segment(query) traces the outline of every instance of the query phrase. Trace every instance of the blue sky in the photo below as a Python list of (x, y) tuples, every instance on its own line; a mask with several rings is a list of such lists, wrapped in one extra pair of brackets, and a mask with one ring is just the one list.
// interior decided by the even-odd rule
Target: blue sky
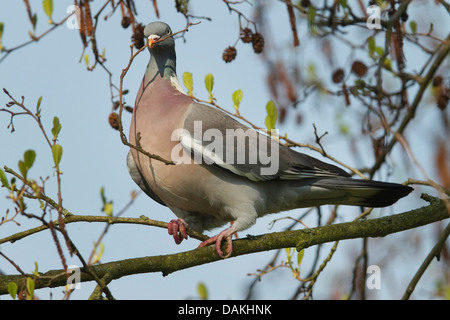
[[(115, 213), (129, 202), (131, 192), (138, 189), (128, 175), (125, 160), (128, 150), (121, 142), (117, 131), (111, 129), (107, 120), (111, 107), (107, 74), (99, 67), (92, 72), (86, 70), (84, 62), (79, 63), (82, 47), (78, 32), (62, 26), (38, 42), (12, 53), (0, 66), (0, 88), (6, 88), (17, 99), (25, 95), (25, 104), (34, 111), (38, 97), (42, 96), (42, 119), (47, 132), (51, 131), (53, 116), (58, 116), (62, 125), (59, 141), (64, 149), (61, 165), (62, 179), (63, 205), (71, 212), (82, 215), (102, 215), (101, 208), (100, 187), (104, 187), (107, 198), (114, 201)], [(245, 94), (241, 104), (241, 113), (257, 125), (264, 126), (265, 106), (270, 97), (265, 80), (266, 75), (261, 61), (246, 44), (239, 43), (237, 59), (228, 65), (221, 60), (223, 49), (235, 42), (238, 32), (237, 16), (229, 13), (222, 1), (194, 1), (193, 14), (213, 18), (191, 27), (184, 40), (178, 39), (176, 44), (178, 76), (181, 80), (182, 72), (192, 72), (194, 77), (194, 95), (207, 99), (207, 93), (203, 83), (204, 76), (211, 72), (215, 77), (214, 93), (218, 103), (232, 111), (231, 93), (241, 88)], [(197, 296), (196, 289), (199, 282), (205, 283), (212, 299), (237, 299), (245, 297), (245, 289), (252, 280), (247, 274), (265, 266), (274, 254), (265, 252), (226, 260), (180, 271), (163, 278), (161, 274), (147, 274), (128, 277), (113, 281), (109, 286), (114, 296), (119, 299), (183, 299)], [(29, 117), (17, 117), (13, 120), (16, 130), (12, 135), (7, 128), (10, 116), (6, 113), (0, 113), (0, 164), (15, 169), (25, 150), (32, 149), (37, 151), (36, 162), (29, 174), (35, 179), (49, 176), (45, 190), (51, 197), (56, 198), (56, 180), (52, 168), (52, 155), (37, 126)], [(132, 225), (112, 225), (103, 242), (105, 249), (102, 262), (112, 261), (135, 257), (169, 254), (194, 249), (199, 243), (192, 239), (176, 246), (166, 230)], [(292, 118), (280, 130), (296, 141), (313, 143), (312, 123), (319, 123), (319, 129), (330, 132), (325, 143), (327, 151), (345, 162), (354, 165), (348, 144), (341, 143), (342, 137), (334, 122), (335, 114), (319, 104), (304, 120), (302, 128), (296, 126)], [(36, 260), (41, 272), (62, 267), (49, 232), (43, 232), (11, 244), (3, 244), (0, 249), (27, 272), (33, 271)], [(118, 84), (120, 72), (128, 64), (130, 31), (120, 28), (120, 15), (116, 14), (106, 22), (100, 21), (98, 36), (100, 49), (105, 47), (108, 68), (114, 73), (113, 83)], [(28, 41), (27, 31), (31, 29), (22, 1), (1, 1), (0, 6), (0, 20), (6, 25), (2, 41), (6, 48)], [(340, 244), (341, 258), (332, 259), (327, 273), (320, 277), (317, 285), (316, 298), (328, 298), (329, 284), (338, 286), (341, 276), (351, 277), (351, 271), (343, 261), (360, 249), (361, 241), (345, 241)], [(274, 299), (289, 298), (298, 285), (287, 270), (266, 276), (260, 286), (261, 290), (257, 298)], [(104, 228), (103, 224), (76, 223), (67, 226), (70, 236), (86, 258)], [(131, 217), (144, 215), (156, 220), (169, 221), (175, 216), (169, 210), (141, 194), (124, 216)], [(128, 104), (132, 105), (149, 57), (145, 51), (137, 57), (126, 77), (124, 87), (130, 91), (125, 98)], [(277, 4), (271, 9), (271, 20), (279, 30), (273, 34), (278, 44), (289, 45), (292, 40), (285, 7)], [(174, 31), (185, 28), (185, 18), (176, 12), (172, 1), (158, 1), (161, 19), (170, 24)], [(270, 231), (269, 222), (281, 215), (260, 218), (256, 225), (240, 235), (281, 231), (290, 221), (280, 221)], [(430, 142), (427, 137), (417, 137), (412, 147), (420, 161), (427, 162)], [(35, 222), (20, 217), (20, 227), (10, 222), (0, 228), (0, 238), (33, 226)], [(138, 3), (139, 21), (150, 22), (156, 19), (150, 0)], [(419, 124), (429, 125), (430, 135), (441, 132), (432, 125), (438, 121), (439, 113), (424, 112), (418, 114)], [(399, 202), (394, 208), (375, 212), (375, 215), (402, 211), (425, 203), (411, 199)], [(37, 35), (49, 28), (39, 1), (30, 1), (32, 7), (38, 14)], [(84, 283), (71, 295), (75, 299), (85, 299), (91, 294), (95, 283)], [(66, 7), (73, 1), (55, 1), (54, 20), (59, 21), (66, 16)], [(314, 46), (305, 38), (306, 49), (298, 49), (299, 59), (314, 60)], [(404, 266), (405, 273), (399, 279), (399, 295), (418, 266)], [(0, 189), (0, 215), (12, 206)], [(389, 179), (401, 182), (407, 178), (406, 169), (400, 169)], [(336, 103), (337, 110), (343, 110), (342, 101), (319, 99), (308, 103)], [(0, 269), (6, 273), (17, 273), (5, 260), (0, 260)], [(316, 248), (306, 250), (304, 264), (310, 264)], [(404, 155), (397, 145), (392, 156), (402, 162)], [(39, 298), (48, 299), (50, 290), (45, 289), (37, 292)], [(131, 115), (124, 112), (123, 120), (126, 134)], [(61, 297), (62, 288), (51, 289), (54, 299)], [(349, 221), (359, 213), (351, 208), (351, 214), (339, 221)], [(369, 151), (362, 160), (368, 167), (372, 162)], [(2, 91), (0, 95), (0, 107), (9, 101)], [(283, 215), (296, 217), (306, 210), (297, 210)], [(245, 4), (240, 7), (243, 12), (251, 12), (249, 5)], [(317, 222), (313, 217), (305, 223), (312, 226)], [(67, 255), (70, 264), (81, 264)], [(326, 244), (322, 251), (325, 255), (331, 246)], [(388, 293), (377, 293), (376, 296), (390, 297)], [(413, 198), (417, 199), (420, 192), (415, 192)], [(418, 172), (415, 177), (423, 179)]]

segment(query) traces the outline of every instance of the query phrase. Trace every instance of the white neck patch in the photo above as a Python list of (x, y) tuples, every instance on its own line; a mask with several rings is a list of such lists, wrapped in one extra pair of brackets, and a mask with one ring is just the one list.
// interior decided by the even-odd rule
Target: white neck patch
[(176, 76), (172, 75), (170, 78), (170, 82), (173, 87), (174, 87), (180, 92), (186, 95), (186, 93), (181, 86)]

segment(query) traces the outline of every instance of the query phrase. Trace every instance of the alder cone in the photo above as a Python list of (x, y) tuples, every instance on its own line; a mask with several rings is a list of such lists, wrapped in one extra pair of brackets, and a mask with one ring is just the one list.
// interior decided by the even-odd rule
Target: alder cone
[(260, 53), (263, 51), (264, 47), (264, 38), (260, 33), (256, 32), (257, 33), (253, 33), (252, 38), (252, 44), (254, 52), (259, 54)]
[(364, 76), (367, 72), (368, 68), (367, 67), (363, 62), (359, 61), (354, 61), (352, 65), (352, 69), (351, 69), (353, 73), (360, 77)]
[(253, 34), (251, 29), (249, 28), (245, 28), (241, 30), (240, 37), (241, 41), (245, 43), (249, 43), (252, 42), (252, 34)]
[(108, 118), (108, 121), (112, 128), (116, 130), (119, 130), (119, 115), (116, 113), (114, 112), (110, 114)]
[(144, 38), (144, 30), (145, 26), (144, 25), (139, 23), (139, 24), (136, 25), (135, 30), (132, 36), (132, 40), (133, 44), (136, 49), (140, 49), (145, 45)]
[(126, 29), (130, 26), (131, 22), (131, 18), (127, 16), (124, 16), (122, 19), (121, 24), (124, 29)]
[(224, 51), (222, 55), (222, 59), (227, 63), (228, 63), (234, 60), (237, 54), (237, 51), (235, 47), (229, 46)]
[(343, 81), (345, 75), (343, 69), (338, 69), (333, 73), (332, 77), (332, 81), (335, 83), (339, 83)]

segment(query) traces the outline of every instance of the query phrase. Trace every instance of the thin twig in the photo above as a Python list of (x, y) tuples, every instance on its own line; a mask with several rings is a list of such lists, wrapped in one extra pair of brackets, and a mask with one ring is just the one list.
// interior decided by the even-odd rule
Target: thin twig
[[(137, 55), (139, 54), (147, 48), (148, 48), (148, 42), (144, 46), (135, 53), (133, 53), (133, 46), (130, 46), (131, 56), (126, 67), (122, 71), (120, 78), (119, 95), (119, 130), (122, 143), (130, 148), (134, 149), (152, 159), (160, 161), (168, 165), (176, 165), (173, 161), (166, 160), (158, 155), (152, 154), (145, 150), (139, 145), (134, 145), (128, 142), (127, 138), (123, 131), (122, 117), (122, 113), (124, 108), (123, 97), (123, 83), (124, 79), (132, 64)], [(191, 25), (196, 25), (201, 22), (194, 23), (190, 22), (186, 28), (166, 36), (162, 38), (155, 42), (155, 43), (163, 41), (168, 38), (180, 33), (188, 30)]]
[(31, 44), (37, 42), (54, 30), (58, 27), (65, 23), (74, 13), (71, 13), (61, 21), (57, 23), (56, 23), (50, 28), (39, 36), (33, 36), (32, 39), (15, 47), (8, 49), (3, 49), (1, 52), (5, 54), (0, 58), (0, 63), (1, 63), (5, 60), (8, 55), (15, 51)]
[(446, 241), (450, 234), (450, 222), (441, 235), (438, 241), (431, 250), (421, 265), (409, 284), (403, 296), (402, 295), (402, 300), (408, 300), (413, 292), (417, 284), (434, 258), (439, 258), (440, 253), (445, 244)]

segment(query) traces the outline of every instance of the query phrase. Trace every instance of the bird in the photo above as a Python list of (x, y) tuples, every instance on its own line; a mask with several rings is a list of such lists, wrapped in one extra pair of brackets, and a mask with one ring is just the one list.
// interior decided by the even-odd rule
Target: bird
[[(129, 143), (166, 159), (170, 159), (176, 164), (170, 165), (149, 157), (135, 148), (131, 148), (127, 156), (127, 167), (132, 180), (151, 198), (158, 203), (169, 208), (177, 218), (168, 222), (168, 231), (177, 245), (187, 238), (187, 227), (202, 233), (231, 223), (216, 235), (200, 243), (199, 248), (214, 244), (219, 258), (228, 258), (233, 254), (232, 236), (254, 225), (258, 217), (295, 209), (332, 204), (368, 207), (388, 207), (412, 191), (411, 187), (395, 183), (353, 178), (343, 169), (287, 147), (269, 135), (246, 126), (229, 115), (212, 106), (200, 103), (184, 92), (177, 78), (175, 42), (172, 30), (168, 24), (156, 20), (145, 26), (144, 33), (150, 53), (150, 59), (138, 90), (131, 120), (129, 135)], [(222, 250), (222, 242), (227, 243), (226, 250)]]

